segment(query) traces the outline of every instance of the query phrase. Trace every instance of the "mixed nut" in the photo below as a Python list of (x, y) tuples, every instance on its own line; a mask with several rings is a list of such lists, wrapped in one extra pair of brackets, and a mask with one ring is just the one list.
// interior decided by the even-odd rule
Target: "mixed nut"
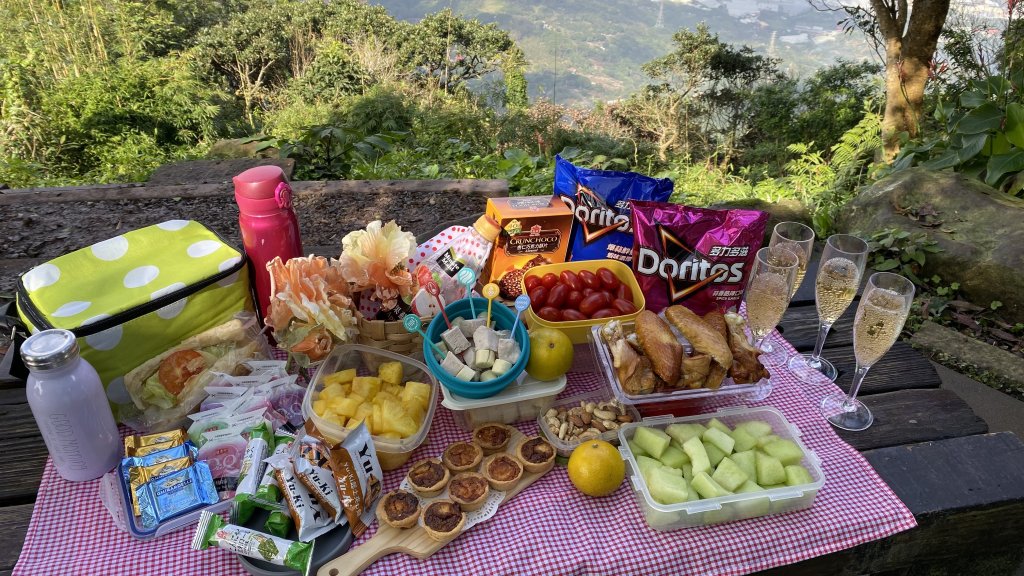
[(602, 433), (618, 429), (622, 424), (634, 421), (632, 416), (621, 402), (614, 400), (599, 402), (588, 402), (580, 400), (580, 405), (569, 408), (550, 408), (545, 415), (545, 421), (551, 433), (566, 442), (581, 442), (599, 437)]

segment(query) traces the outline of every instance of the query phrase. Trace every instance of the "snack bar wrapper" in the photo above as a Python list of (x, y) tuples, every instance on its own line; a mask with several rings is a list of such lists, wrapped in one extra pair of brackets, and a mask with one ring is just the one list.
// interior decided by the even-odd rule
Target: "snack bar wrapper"
[(556, 155), (554, 183), (554, 192), (573, 212), (569, 261), (608, 259), (631, 262), (634, 238), (630, 214), (630, 200), (667, 202), (673, 191), (673, 182), (668, 179), (657, 179), (637, 173), (587, 169), (578, 167)]
[(306, 424), (306, 433), (326, 443), (329, 448), (331, 469), (337, 482), (338, 495), (354, 537), (361, 535), (374, 520), (376, 503), (382, 492), (383, 474), (370, 433), (364, 423), (353, 429), (341, 443), (335, 444), (324, 437), (310, 420)]
[(633, 272), (646, 299), (646, 308), (656, 313), (671, 305), (680, 304), (701, 315), (713, 310), (738, 309), (756, 253), (763, 241), (768, 214), (757, 210), (735, 209), (719, 210), (656, 202), (632, 201), (632, 218), (634, 234), (633, 257)]
[(271, 534), (266, 534), (240, 526), (227, 523), (219, 516), (209, 511), (202, 511), (191, 545), (192, 550), (204, 550), (213, 546), (238, 554), (258, 559), (291, 569), (305, 575), (309, 572), (314, 544), (291, 541)]

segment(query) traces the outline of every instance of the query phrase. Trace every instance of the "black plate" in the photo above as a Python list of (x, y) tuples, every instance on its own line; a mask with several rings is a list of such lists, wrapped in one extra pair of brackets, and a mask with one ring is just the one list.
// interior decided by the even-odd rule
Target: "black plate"
[[(315, 574), (324, 564), (343, 554), (350, 548), (352, 541), (352, 533), (347, 523), (338, 526), (315, 539), (310, 574)], [(251, 574), (258, 576), (300, 576), (299, 572), (262, 560), (239, 555), (238, 558), (242, 566)], [(266, 533), (264, 525), (269, 516), (269, 512), (261, 509), (256, 509), (251, 518), (243, 526), (255, 530)], [(297, 534), (293, 526), (285, 537), (290, 540), (297, 541)]]

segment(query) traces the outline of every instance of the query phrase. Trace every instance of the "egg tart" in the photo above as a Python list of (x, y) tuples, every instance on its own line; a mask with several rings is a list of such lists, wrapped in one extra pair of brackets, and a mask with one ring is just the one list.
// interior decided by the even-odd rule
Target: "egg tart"
[(466, 517), (459, 504), (452, 501), (442, 499), (430, 503), (422, 512), (423, 525), (428, 536), (433, 539), (440, 542), (447, 542), (458, 536), (465, 525)]
[(449, 470), (436, 457), (416, 462), (409, 471), (407, 475), (410, 485), (419, 496), (426, 498), (437, 496), (443, 492), (450, 478)]
[(498, 453), (491, 456), (484, 460), (482, 471), (492, 489), (496, 490), (505, 491), (512, 489), (522, 477), (523, 473), (523, 467), (520, 461), (513, 455), (506, 453)]
[(545, 473), (553, 467), (555, 460), (556, 452), (554, 447), (546, 440), (539, 436), (527, 437), (518, 443), (515, 454), (521, 461), (526, 472), (535, 473)]
[(463, 472), (454, 476), (449, 483), (448, 487), (450, 498), (461, 506), (463, 511), (474, 511), (480, 509), (488, 499), (490, 489), (487, 479), (481, 474), (474, 472)]
[(475, 443), (469, 442), (455, 442), (448, 447), (444, 452), (442, 456), (442, 460), (444, 464), (452, 473), (456, 473), (474, 470), (479, 466), (484, 454), (482, 448)]
[(473, 441), (481, 447), (485, 455), (488, 455), (505, 450), (512, 435), (512, 428), (502, 424), (490, 423), (477, 427), (473, 432)]
[(377, 518), (382, 523), (397, 528), (409, 528), (415, 526), (420, 512), (419, 499), (412, 493), (402, 490), (396, 490), (386, 494), (380, 499), (376, 511)]

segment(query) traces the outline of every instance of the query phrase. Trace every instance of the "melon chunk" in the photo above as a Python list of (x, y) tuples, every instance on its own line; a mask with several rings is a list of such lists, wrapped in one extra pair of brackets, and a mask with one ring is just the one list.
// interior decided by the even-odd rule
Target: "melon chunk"
[(726, 433), (717, 428), (710, 428), (710, 427), (703, 435), (702, 439), (706, 442), (713, 444), (726, 455), (732, 454), (735, 442), (735, 440)]
[(703, 444), (710, 461), (711, 466), (717, 466), (719, 463), (726, 455), (723, 451), (713, 444), (705, 441)]
[(732, 430), (726, 425), (716, 418), (712, 418), (706, 425), (707, 428), (712, 429), (716, 429), (726, 434), (731, 434)]
[(757, 442), (757, 447), (762, 449), (768, 444), (780, 439), (780, 437), (773, 434), (764, 436), (758, 437)]
[(786, 474), (782, 463), (777, 459), (760, 452), (757, 452), (755, 459), (755, 463), (757, 483), (763, 486), (779, 484), (783, 484), (786, 480)]
[(671, 438), (663, 431), (659, 429), (644, 427), (639, 427), (634, 431), (633, 441), (654, 458), (660, 458), (662, 454), (668, 446)]
[(695, 475), (702, 472), (706, 472), (711, 470), (711, 464), (706, 450), (704, 445), (701, 441), (699, 437), (695, 436), (685, 442), (683, 445), (684, 452), (688, 455), (691, 461), (692, 473)]
[(772, 426), (766, 422), (758, 420), (753, 420), (738, 424), (735, 428), (741, 429), (752, 436), (756, 437), (760, 437), (772, 434), (773, 432)]
[(659, 460), (664, 464), (671, 467), (681, 469), (683, 465), (691, 461), (684, 451), (674, 446), (670, 445), (665, 450)]
[(749, 478), (747, 474), (736, 464), (729, 458), (725, 456), (715, 470), (711, 478), (728, 491), (734, 491), (746, 482)]
[(664, 504), (673, 504), (687, 501), (689, 494), (688, 485), (685, 479), (673, 473), (664, 467), (651, 470), (648, 482), (648, 489), (653, 499), (658, 502)]
[(703, 425), (692, 423), (676, 423), (666, 427), (665, 432), (674, 439), (681, 445), (694, 436), (700, 437), (706, 429)]
[(785, 465), (798, 464), (803, 458), (803, 452), (796, 443), (790, 440), (780, 439), (765, 445), (762, 449), (765, 453), (779, 460)]
[(649, 482), (649, 472), (655, 468), (659, 468), (663, 465), (659, 461), (645, 456), (637, 456), (636, 461), (638, 470), (644, 479)]
[(712, 479), (706, 472), (695, 474), (691, 484), (697, 492), (704, 498), (714, 498), (727, 495), (731, 493)]
[(755, 447), (758, 440), (743, 429), (738, 428), (733, 431), (732, 436), (734, 443), (734, 452), (743, 452), (751, 449)]
[(813, 479), (807, 469), (799, 465), (790, 465), (785, 466), (786, 484), (789, 486), (796, 486), (813, 483)]
[(627, 440), (627, 444), (634, 457), (638, 457), (642, 456), (649, 457), (651, 456), (632, 439)]
[(756, 478), (755, 453), (753, 450), (742, 451), (731, 454), (729, 458), (752, 479)]

